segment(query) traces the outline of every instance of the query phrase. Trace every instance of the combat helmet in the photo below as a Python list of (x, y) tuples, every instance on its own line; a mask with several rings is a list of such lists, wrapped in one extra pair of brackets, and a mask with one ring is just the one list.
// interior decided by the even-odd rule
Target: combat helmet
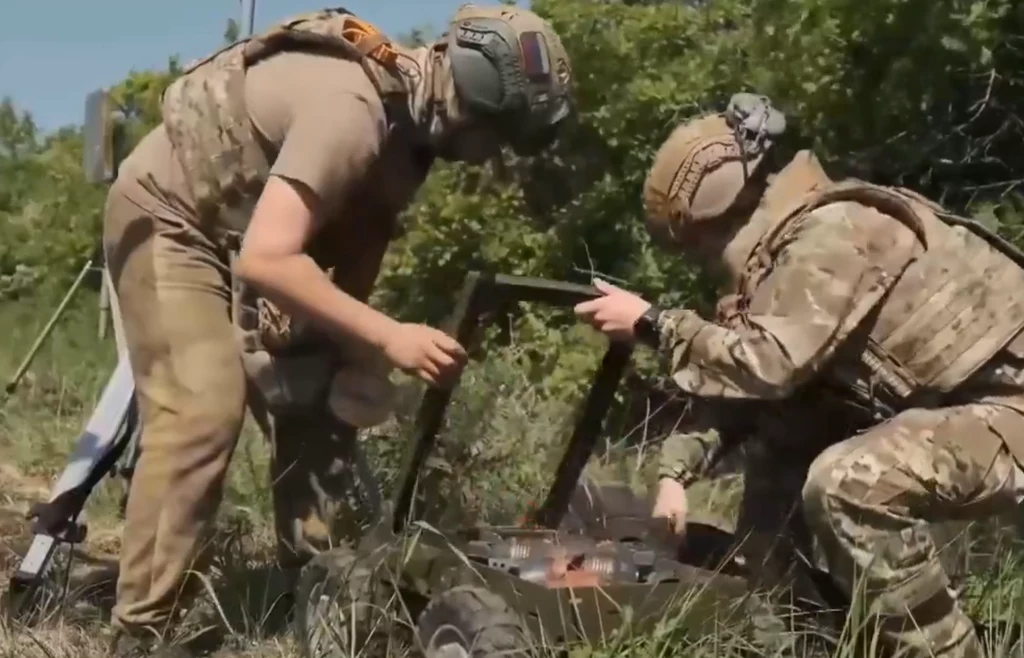
[(531, 11), (511, 6), (484, 7), (465, 3), (455, 14), (444, 39), (456, 94), (469, 115), (487, 122), (521, 156), (535, 153), (553, 143), (559, 127), (573, 112), (571, 62), (560, 38), (549, 23)]
[(647, 230), (656, 244), (669, 250), (678, 250), (689, 244), (698, 233), (713, 230), (741, 214), (750, 215), (760, 196), (761, 169), (779, 136), (784, 133), (786, 122), (784, 115), (773, 107), (768, 97), (741, 92), (733, 96), (724, 112), (700, 117), (677, 127), (658, 150), (643, 187), (643, 203)]

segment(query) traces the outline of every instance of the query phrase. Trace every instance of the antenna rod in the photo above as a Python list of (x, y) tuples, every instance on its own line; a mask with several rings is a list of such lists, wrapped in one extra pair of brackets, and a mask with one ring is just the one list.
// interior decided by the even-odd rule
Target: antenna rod
[(246, 30), (246, 37), (252, 37), (254, 30), (254, 23), (256, 4), (256, 0), (240, 0), (243, 16), (243, 24)]

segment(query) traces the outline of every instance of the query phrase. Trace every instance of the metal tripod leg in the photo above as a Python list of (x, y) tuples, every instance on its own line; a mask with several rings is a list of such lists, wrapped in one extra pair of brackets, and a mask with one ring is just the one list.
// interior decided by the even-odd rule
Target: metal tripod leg
[[(27, 353), (6, 385), (4, 390), (7, 395), (13, 394), (45, 342), (49, 337), (79, 288), (81, 287), (90, 271), (96, 269), (94, 260), (90, 259), (85, 264)], [(109, 272), (105, 266), (100, 268), (102, 279), (99, 304), (99, 338), (104, 340), (108, 314), (113, 317), (115, 339), (119, 355), (125, 352), (123, 328), (117, 299)]]
[(70, 303), (78, 289), (84, 281), (86, 276), (93, 267), (93, 261), (89, 260), (82, 268), (77, 277), (52, 315), (11, 378), (5, 386), (5, 392), (9, 395), (13, 393), (28, 370), (32, 362)]

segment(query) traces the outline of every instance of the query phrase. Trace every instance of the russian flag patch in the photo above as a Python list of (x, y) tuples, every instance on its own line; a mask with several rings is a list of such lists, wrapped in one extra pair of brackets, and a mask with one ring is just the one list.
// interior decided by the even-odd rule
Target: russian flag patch
[(524, 62), (524, 67), (527, 77), (531, 79), (547, 79), (550, 75), (550, 65), (546, 43), (542, 34), (535, 31), (523, 33), (519, 39)]

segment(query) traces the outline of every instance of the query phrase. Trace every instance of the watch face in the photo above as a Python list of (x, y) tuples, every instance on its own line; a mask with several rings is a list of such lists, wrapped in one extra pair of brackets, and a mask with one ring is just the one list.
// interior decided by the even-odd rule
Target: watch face
[(657, 325), (657, 318), (661, 312), (656, 310), (652, 308), (646, 312), (638, 319), (634, 330), (637, 338), (647, 343), (656, 343), (659, 337), (659, 333)]
[(654, 332), (660, 334), (662, 328), (662, 324), (664, 316), (664, 311), (658, 310), (651, 319), (652, 328)]

